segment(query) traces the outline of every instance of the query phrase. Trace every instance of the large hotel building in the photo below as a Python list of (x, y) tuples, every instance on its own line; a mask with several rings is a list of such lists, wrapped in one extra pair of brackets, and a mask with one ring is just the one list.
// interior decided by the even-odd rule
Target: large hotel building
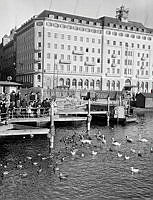
[(128, 21), (128, 10), (125, 10), (122, 5), (121, 8), (116, 11), (116, 18), (107, 17), (103, 17), (96, 19), (84, 17), (45, 10), (37, 16), (32, 18), (16, 30), (16, 81), (24, 83), (25, 86), (32, 87), (40, 87), (45, 89), (49, 88), (52, 89), (58, 86), (67, 86), (71, 89), (75, 89), (80, 90), (84, 89), (91, 90), (98, 90), (121, 91), (125, 85), (129, 85), (138, 86), (133, 90), (143, 92), (151, 92), (153, 85), (153, 29), (146, 28), (143, 24), (136, 22)]

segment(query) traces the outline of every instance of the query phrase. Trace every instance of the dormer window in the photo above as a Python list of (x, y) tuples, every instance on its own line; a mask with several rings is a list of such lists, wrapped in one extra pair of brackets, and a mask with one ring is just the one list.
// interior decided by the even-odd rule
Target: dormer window
[(116, 28), (116, 24), (113, 24), (113, 28)]
[(89, 21), (86, 21), (86, 24), (89, 24)]
[(139, 28), (136, 28), (137, 31), (139, 31)]
[(133, 30), (133, 27), (131, 27), (131, 30)]
[(125, 27), (126, 31), (128, 28), (126, 25)]
[(108, 23), (107, 26), (110, 27), (110, 23)]
[(82, 23), (82, 20), (79, 20), (79, 23)]
[(119, 28), (122, 29), (122, 25), (119, 25)]

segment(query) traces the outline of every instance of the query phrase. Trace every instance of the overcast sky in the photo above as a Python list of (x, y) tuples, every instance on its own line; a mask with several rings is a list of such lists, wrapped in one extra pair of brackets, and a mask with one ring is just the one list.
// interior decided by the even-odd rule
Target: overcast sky
[(129, 20), (143, 23), (147, 27), (153, 28), (153, 0), (0, 0), (0, 43), (2, 38), (5, 34), (9, 34), (10, 30), (16, 26), (18, 28), (25, 22), (34, 15), (38, 14), (44, 10), (50, 10), (79, 15), (88, 17), (97, 18), (102, 16), (106, 16), (115, 17), (115, 10), (122, 5), (125, 5), (129, 10)]

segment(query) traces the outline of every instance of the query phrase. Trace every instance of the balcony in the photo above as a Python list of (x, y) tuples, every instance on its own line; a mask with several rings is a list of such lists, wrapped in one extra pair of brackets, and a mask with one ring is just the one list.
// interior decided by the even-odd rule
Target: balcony
[(34, 51), (36, 53), (40, 52), (42, 50), (39, 46), (38, 48), (35, 48)]
[(34, 58), (34, 63), (40, 63), (41, 62), (41, 58), (36, 58), (35, 60)]
[(85, 61), (85, 63), (84, 64), (88, 66), (95, 66), (97, 64), (94, 62)]
[(117, 57), (116, 54), (112, 54), (112, 58), (116, 58)]
[(145, 61), (146, 60), (144, 56), (140, 58), (142, 59), (140, 60)]
[(60, 59), (59, 62), (61, 64), (71, 64), (71, 61), (70, 60)]
[(73, 50), (72, 53), (73, 54), (80, 55), (84, 55), (84, 52), (82, 51), (77, 50)]
[(116, 65), (117, 64), (113, 63), (112, 62), (111, 67), (116, 67)]

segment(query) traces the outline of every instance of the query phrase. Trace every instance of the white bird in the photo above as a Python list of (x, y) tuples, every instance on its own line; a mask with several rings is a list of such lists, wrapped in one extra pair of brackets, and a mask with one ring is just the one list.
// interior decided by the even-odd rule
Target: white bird
[(94, 156), (97, 155), (97, 151), (96, 153), (93, 149), (92, 152), (93, 157)]
[(134, 142), (133, 141), (132, 139), (127, 136), (126, 137), (126, 141), (130, 143)]
[(124, 158), (125, 160), (129, 160), (130, 157), (125, 155)]
[(131, 148), (131, 152), (134, 153), (136, 152), (136, 150)]
[(32, 157), (31, 156), (27, 156), (28, 161), (29, 160), (32, 160)]
[(77, 149), (73, 149), (75, 150), (71, 151), (72, 156), (75, 156), (77, 151), (79, 150)]
[(102, 135), (101, 143), (102, 142), (104, 144), (106, 144), (106, 140), (104, 135)]
[(81, 157), (84, 157), (84, 153), (83, 154), (82, 152)]
[(5, 171), (4, 170), (3, 175), (6, 175), (10, 173), (8, 171)]
[(141, 135), (139, 135), (139, 141), (142, 142), (148, 142), (148, 140), (146, 139), (141, 137)]
[(120, 146), (122, 144), (118, 142), (113, 139), (115, 138), (112, 138), (112, 145), (116, 146)]
[(122, 157), (122, 154), (118, 152), (117, 155), (118, 157)]
[(36, 162), (34, 162), (33, 165), (37, 166), (39, 164)]
[(60, 181), (62, 180), (66, 180), (68, 176), (69, 175), (63, 175), (60, 171), (59, 175)]
[(91, 140), (85, 139), (83, 139), (80, 141), (84, 144), (91, 144)]
[(140, 170), (133, 167), (131, 167), (131, 172), (134, 173), (138, 173), (139, 171)]

